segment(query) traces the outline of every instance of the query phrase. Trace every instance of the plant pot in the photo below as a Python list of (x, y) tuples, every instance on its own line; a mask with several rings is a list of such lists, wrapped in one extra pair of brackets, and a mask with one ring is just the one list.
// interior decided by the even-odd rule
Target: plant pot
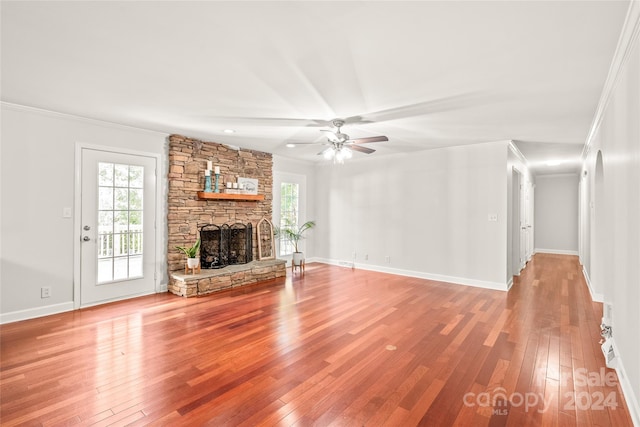
[(199, 258), (187, 258), (187, 267), (191, 269), (196, 268), (199, 264)]
[(292, 261), (293, 265), (298, 266), (300, 266), (301, 265), (303, 260), (304, 260), (304, 256), (303, 252), (294, 252), (293, 254)]

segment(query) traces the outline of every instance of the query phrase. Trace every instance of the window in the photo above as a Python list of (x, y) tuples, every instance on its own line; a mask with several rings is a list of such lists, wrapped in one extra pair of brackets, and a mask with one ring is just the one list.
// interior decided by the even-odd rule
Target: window
[[(299, 218), (298, 219), (299, 207), (299, 185), (296, 183), (281, 182), (280, 204), (280, 228), (293, 226), (297, 227)], [(294, 251), (293, 244), (282, 236), (280, 236), (279, 249), (280, 256), (291, 255)]]
[(98, 229), (98, 283), (103, 283), (131, 278), (142, 277), (143, 237), (143, 226), (142, 222), (143, 202), (144, 166), (139, 166), (99, 162), (98, 170), (99, 214)]

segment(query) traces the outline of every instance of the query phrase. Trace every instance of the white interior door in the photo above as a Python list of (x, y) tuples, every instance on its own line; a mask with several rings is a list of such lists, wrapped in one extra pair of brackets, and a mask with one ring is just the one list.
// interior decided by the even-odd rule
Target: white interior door
[(155, 250), (156, 158), (83, 148), (81, 152), (81, 210), (80, 297), (81, 307), (155, 292)]
[(527, 207), (527, 217), (526, 221), (527, 223), (528, 243), (527, 248), (527, 261), (531, 260), (534, 250), (534, 222), (535, 224), (534, 218), (535, 208), (534, 210), (535, 196), (535, 186), (530, 182), (528, 182)]
[(512, 168), (512, 209), (511, 232), (512, 236), (511, 255), (512, 263), (511, 265), (512, 275), (519, 275), (522, 268), (521, 249), (521, 223), (520, 219), (521, 199), (521, 192), (520, 188), (521, 174), (516, 168)]
[(520, 261), (520, 269), (524, 268), (526, 264), (527, 258), (528, 237), (527, 220), (527, 186), (523, 176), (519, 174), (520, 178), (519, 182), (520, 194), (520, 206), (519, 213), (520, 235), (520, 253), (519, 257)]

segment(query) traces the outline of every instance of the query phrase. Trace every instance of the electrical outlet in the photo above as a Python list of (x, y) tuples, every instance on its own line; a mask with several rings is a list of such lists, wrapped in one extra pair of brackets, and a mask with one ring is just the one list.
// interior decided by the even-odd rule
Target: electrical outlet
[(495, 213), (491, 213), (493, 214), (488, 214), (488, 221), (493, 222), (497, 222), (498, 218), (498, 215)]
[(390, 256), (386, 255), (388, 256), (385, 256), (385, 263), (390, 263)]
[(49, 287), (41, 287), (41, 298), (47, 298), (51, 297), (51, 288)]

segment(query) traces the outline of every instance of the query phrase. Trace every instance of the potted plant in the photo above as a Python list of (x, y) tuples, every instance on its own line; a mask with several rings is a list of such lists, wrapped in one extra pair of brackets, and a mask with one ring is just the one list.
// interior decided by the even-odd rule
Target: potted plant
[(199, 263), (199, 258), (198, 260), (197, 256), (200, 246), (200, 239), (197, 239), (195, 243), (190, 247), (186, 247), (176, 246), (176, 249), (184, 253), (187, 257), (187, 264), (188, 268), (192, 268), (192, 269), (197, 267)]
[(293, 244), (294, 250), (292, 261), (293, 265), (297, 266), (301, 265), (302, 261), (304, 258), (303, 252), (299, 251), (298, 244), (300, 240), (304, 238), (304, 233), (316, 225), (315, 221), (311, 220), (306, 222), (299, 227), (292, 223), (287, 223), (287, 225), (283, 227), (275, 227), (275, 236), (282, 236)]

